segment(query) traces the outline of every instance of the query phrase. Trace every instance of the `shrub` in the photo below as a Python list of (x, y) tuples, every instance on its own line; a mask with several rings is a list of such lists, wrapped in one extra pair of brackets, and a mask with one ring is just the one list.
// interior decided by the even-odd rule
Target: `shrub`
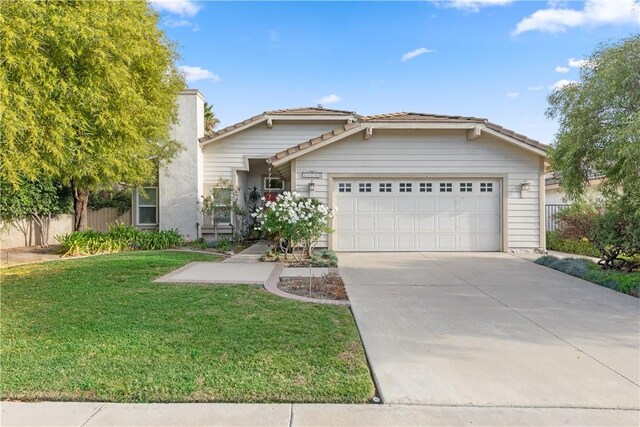
[(533, 262), (541, 265), (558, 270), (571, 275), (611, 289), (637, 297), (640, 292), (640, 273), (621, 272), (613, 270), (602, 270), (594, 263), (586, 259), (572, 258), (560, 259), (554, 256), (547, 255), (539, 258)]
[(104, 233), (89, 229), (55, 237), (61, 243), (61, 254), (66, 255), (72, 255), (106, 253), (133, 250), (159, 250), (179, 246), (183, 241), (182, 236), (175, 230), (153, 231), (143, 231), (122, 223), (117, 223), (110, 226), (108, 232)]
[(564, 239), (558, 231), (550, 231), (546, 233), (547, 249), (579, 255), (596, 257), (600, 257), (600, 251), (590, 242), (586, 239), (575, 240), (569, 239)]
[(534, 263), (545, 266), (549, 267), (552, 264), (559, 260), (559, 258), (555, 256), (551, 255), (545, 255), (535, 260)]
[(217, 246), (220, 251), (225, 253), (229, 251), (230, 247), (230, 241), (226, 238), (222, 237), (218, 242), (218, 246)]
[(278, 195), (275, 201), (266, 201), (264, 208), (259, 207), (252, 215), (258, 222), (257, 230), (265, 231), (270, 234), (278, 247), (286, 254), (292, 252), (297, 261), (301, 259), (301, 254), (295, 251), (301, 249), (302, 253), (310, 257), (317, 242), (323, 233), (332, 232), (327, 223), (334, 214), (329, 208), (314, 198), (300, 196), (296, 193), (285, 192)]
[(622, 197), (615, 203), (610, 203), (605, 211), (595, 218), (590, 235), (593, 244), (600, 252), (602, 259), (599, 264), (606, 269), (621, 269), (632, 270), (635, 266), (632, 261), (640, 254), (640, 210)]
[(555, 218), (558, 223), (558, 227), (560, 235), (563, 239), (574, 240), (580, 240), (588, 237), (590, 233), (594, 219), (598, 215), (598, 211), (595, 205), (586, 201), (581, 201), (565, 207), (555, 214)]
[(326, 249), (322, 249), (314, 252), (311, 258), (311, 265), (314, 267), (336, 267), (338, 264), (338, 259), (336, 254), (334, 251)]

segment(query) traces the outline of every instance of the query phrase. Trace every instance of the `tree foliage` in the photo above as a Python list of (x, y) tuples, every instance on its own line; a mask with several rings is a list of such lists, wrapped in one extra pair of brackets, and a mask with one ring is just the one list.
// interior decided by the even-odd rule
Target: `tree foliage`
[(204, 104), (204, 118), (205, 136), (213, 133), (216, 126), (219, 124), (220, 120), (216, 116), (213, 110), (213, 105), (206, 102)]
[(551, 167), (561, 175), (561, 185), (571, 199), (576, 199), (584, 194), (585, 185), (591, 175), (603, 175), (604, 181), (600, 188), (606, 197), (616, 197), (622, 194), (634, 203), (635, 208), (640, 208), (640, 35), (635, 35), (612, 44), (605, 44), (596, 49), (581, 69), (579, 83), (567, 85), (553, 92), (549, 97), (548, 117), (559, 119), (559, 128), (554, 147), (550, 152)]
[(72, 186), (76, 199), (76, 216), (80, 207), (86, 210), (88, 191), (108, 187), (123, 182), (138, 186), (155, 179), (158, 163), (172, 158), (179, 146), (169, 138), (169, 129), (176, 116), (176, 96), (185, 86), (183, 78), (174, 65), (177, 55), (174, 46), (157, 27), (158, 15), (143, 1), (113, 2), (105, 1), (55, 2), (54, 1), (0, 1), (0, 47), (2, 54), (0, 65), (0, 133), (2, 137), (2, 177), (7, 184), (18, 186), (21, 179), (50, 178)]

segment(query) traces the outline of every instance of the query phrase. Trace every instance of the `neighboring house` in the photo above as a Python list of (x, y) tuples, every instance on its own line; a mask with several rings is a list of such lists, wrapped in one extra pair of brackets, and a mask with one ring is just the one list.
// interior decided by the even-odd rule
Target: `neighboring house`
[[(204, 219), (199, 211), (199, 201), (221, 177), (228, 179), (245, 194), (254, 185), (262, 193), (290, 190), (316, 198), (337, 210), (332, 226), (335, 232), (321, 240), (321, 245), (337, 251), (507, 251), (544, 249), (544, 185), (545, 145), (480, 118), (402, 112), (363, 117), (353, 112), (320, 108), (302, 108), (268, 111), (204, 137), (203, 100), (198, 90), (186, 90), (179, 97), (179, 125), (174, 128), (172, 135), (186, 147), (172, 163), (161, 170), (157, 192), (148, 188), (147, 197), (136, 200), (136, 220), (137, 224), (179, 229), (189, 240), (212, 232), (211, 222)], [(231, 214), (220, 226), (222, 232), (239, 226)]]
[[(560, 177), (554, 173), (550, 173), (545, 176), (545, 182), (546, 204), (549, 205), (566, 205), (571, 204), (571, 200), (566, 197), (560, 186)], [(588, 198), (598, 198), (598, 188), (602, 181), (603, 176), (594, 172), (590, 177), (589, 175), (588, 185), (586, 188), (585, 196)]]

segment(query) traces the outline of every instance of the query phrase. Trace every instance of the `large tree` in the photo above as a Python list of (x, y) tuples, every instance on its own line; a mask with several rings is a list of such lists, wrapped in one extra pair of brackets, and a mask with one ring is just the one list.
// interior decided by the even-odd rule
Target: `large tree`
[(90, 191), (122, 183), (138, 186), (155, 180), (158, 164), (173, 157), (179, 146), (169, 138), (169, 128), (176, 118), (176, 96), (185, 86), (184, 81), (174, 64), (177, 54), (174, 46), (157, 27), (158, 16), (145, 1), (1, 1), (0, 7), (0, 122), (2, 177), (7, 184), (18, 186), (22, 180), (55, 179), (71, 186), (73, 190), (77, 230), (86, 226), (87, 199)]
[(579, 82), (567, 85), (553, 92), (549, 97), (548, 117), (559, 119), (559, 131), (550, 154), (551, 167), (561, 175), (561, 185), (572, 199), (576, 199), (583, 195), (588, 181), (594, 174), (603, 176), (604, 181), (600, 188), (605, 197), (611, 199), (623, 198), (631, 206), (640, 209), (640, 35), (635, 35), (615, 43), (605, 44), (597, 48), (581, 68)]

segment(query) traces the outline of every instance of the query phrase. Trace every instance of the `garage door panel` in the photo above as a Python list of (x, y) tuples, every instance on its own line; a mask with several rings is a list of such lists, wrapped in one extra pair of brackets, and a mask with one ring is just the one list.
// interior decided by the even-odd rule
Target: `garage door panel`
[(436, 199), (437, 211), (438, 214), (454, 214), (456, 210), (455, 207), (455, 199), (451, 196), (446, 197), (448, 198), (442, 197)]
[(373, 235), (359, 235), (356, 237), (357, 241), (357, 245), (360, 250), (371, 250), (376, 249), (375, 240), (375, 236)]
[(395, 212), (394, 205), (394, 199), (385, 197), (382, 197), (377, 200), (376, 207), (376, 212), (381, 213), (393, 213)]
[(395, 218), (391, 217), (381, 217), (381, 216), (377, 218), (377, 230), (381, 232), (391, 232), (396, 231), (395, 222)]
[(362, 197), (360, 198), (356, 198), (356, 212), (359, 213), (372, 213), (374, 212), (375, 200), (372, 198), (366, 197)]
[(377, 236), (377, 249), (381, 251), (389, 251), (394, 250), (396, 249), (395, 244), (395, 236), (391, 235), (381, 235)]
[(415, 217), (398, 217), (397, 220), (397, 230), (401, 232), (411, 232), (415, 231)]
[[(337, 180), (335, 190), (337, 211), (335, 223), (336, 235), (334, 239), (337, 251), (499, 251), (501, 247), (501, 201), (500, 181), (478, 178), (413, 180), (405, 179), (381, 178), (380, 180), (370, 180), (372, 192), (340, 192), (339, 182), (351, 182), (351, 188), (359, 189), (357, 180)], [(380, 191), (380, 183), (391, 183), (391, 187), (383, 186), (390, 191)]]
[(361, 232), (374, 232), (375, 230), (375, 218), (373, 217), (361, 217), (356, 219), (357, 222), (356, 231)]

